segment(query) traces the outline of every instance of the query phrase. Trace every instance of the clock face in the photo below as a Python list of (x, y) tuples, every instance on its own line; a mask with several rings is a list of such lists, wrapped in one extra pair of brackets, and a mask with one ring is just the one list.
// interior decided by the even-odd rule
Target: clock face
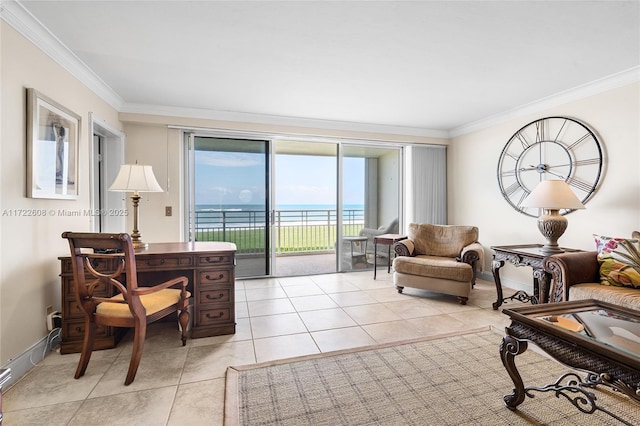
[[(565, 180), (584, 205), (593, 194), (601, 178), (603, 159), (601, 145), (593, 132), (577, 120), (565, 117), (547, 117), (531, 122), (517, 131), (508, 141), (503, 149), (498, 162), (497, 176), (502, 195), (513, 208), (527, 216), (539, 217), (539, 209), (521, 206), (524, 200), (541, 180)], [(561, 214), (567, 214), (569, 210), (561, 210)]]

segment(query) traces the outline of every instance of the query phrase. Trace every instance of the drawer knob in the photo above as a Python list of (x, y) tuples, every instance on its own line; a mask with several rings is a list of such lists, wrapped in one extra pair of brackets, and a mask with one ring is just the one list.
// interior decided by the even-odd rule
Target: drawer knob
[(212, 296), (209, 294), (208, 294), (204, 297), (209, 300), (213, 300), (220, 299), (224, 297), (224, 293), (220, 293), (216, 296)]
[(205, 277), (206, 279), (212, 281), (221, 279), (225, 276), (223, 274), (219, 274), (218, 276), (219, 277), (211, 276), (207, 274)]
[(222, 262), (224, 259), (224, 257), (220, 256), (216, 258), (216, 257), (207, 256), (206, 259), (206, 261), (211, 263), (218, 262)]
[(165, 259), (160, 259), (160, 261), (158, 262), (154, 262), (151, 260), (146, 260), (144, 261), (146, 265), (153, 266), (158, 265), (162, 265), (165, 263)]
[(216, 315), (212, 315), (208, 313), (206, 315), (207, 318), (210, 319), (215, 319), (220, 318), (224, 315), (223, 312), (220, 312)]
[(83, 327), (78, 326), (78, 327), (75, 328), (75, 331), (78, 332), (83, 332)]

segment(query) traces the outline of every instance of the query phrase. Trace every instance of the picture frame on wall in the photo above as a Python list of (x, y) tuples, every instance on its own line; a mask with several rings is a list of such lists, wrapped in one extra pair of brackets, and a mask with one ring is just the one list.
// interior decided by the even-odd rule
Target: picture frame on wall
[(28, 88), (27, 96), (27, 196), (31, 198), (64, 199), (78, 199), (78, 166), (80, 116), (61, 105), (32, 88)]

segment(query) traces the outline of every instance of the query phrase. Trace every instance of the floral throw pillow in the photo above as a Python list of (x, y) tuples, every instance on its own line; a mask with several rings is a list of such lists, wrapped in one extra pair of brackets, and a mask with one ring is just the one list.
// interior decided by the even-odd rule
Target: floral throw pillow
[(594, 235), (598, 254), (598, 260), (600, 264), (600, 276), (601, 284), (606, 285), (629, 287), (640, 288), (640, 240), (636, 239), (613, 238), (609, 237)]

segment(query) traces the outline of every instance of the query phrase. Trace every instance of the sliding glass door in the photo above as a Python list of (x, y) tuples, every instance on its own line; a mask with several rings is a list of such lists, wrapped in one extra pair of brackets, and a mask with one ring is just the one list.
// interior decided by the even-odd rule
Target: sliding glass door
[(270, 234), (269, 225), (269, 142), (265, 140), (235, 139), (203, 136), (192, 134), (188, 136), (188, 181), (190, 182), (187, 200), (189, 221), (187, 233), (189, 241), (224, 241), (236, 243), (237, 248), (236, 265), (236, 276), (241, 277), (255, 277), (269, 275)]
[(274, 140), (274, 193), (275, 207), (273, 213), (273, 231), (275, 275), (280, 276), (307, 275), (336, 272), (337, 209), (338, 203), (337, 166), (338, 144), (287, 140)]
[(276, 138), (269, 140), (219, 137), (192, 133), (187, 135), (187, 161), (186, 234), (188, 241), (229, 241), (237, 245), (237, 260), (236, 277), (243, 278), (269, 276), (296, 276), (372, 269), (376, 255), (384, 258), (379, 264), (386, 265), (387, 249), (374, 253), (373, 236), (383, 233), (398, 233), (401, 215), (401, 147), (370, 144), (349, 144), (337, 141), (311, 141)]
[(401, 187), (402, 183), (401, 156), (402, 152), (400, 147), (386, 147), (378, 145), (344, 144), (342, 150), (341, 194), (342, 198), (342, 233), (339, 240), (340, 271), (373, 269), (374, 255), (379, 257), (378, 264), (386, 267), (389, 254), (386, 247), (380, 247), (375, 254), (373, 237), (386, 233), (398, 233), (402, 210)]

